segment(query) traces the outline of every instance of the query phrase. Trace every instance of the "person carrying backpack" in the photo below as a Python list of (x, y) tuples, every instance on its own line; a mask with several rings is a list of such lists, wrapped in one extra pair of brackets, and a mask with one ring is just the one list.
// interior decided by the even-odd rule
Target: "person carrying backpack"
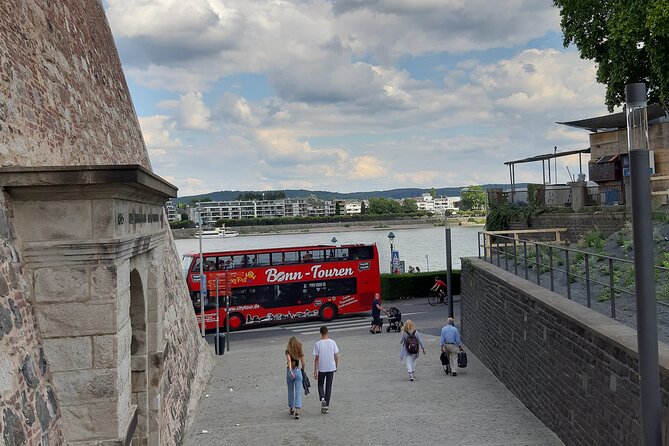
[(415, 375), (415, 368), (416, 360), (419, 355), (419, 350), (422, 350), (423, 354), (426, 353), (422, 339), (419, 332), (416, 330), (414, 322), (412, 320), (408, 319), (404, 324), (402, 328), (403, 334), (402, 332), (400, 359), (405, 361), (410, 381), (414, 381)]

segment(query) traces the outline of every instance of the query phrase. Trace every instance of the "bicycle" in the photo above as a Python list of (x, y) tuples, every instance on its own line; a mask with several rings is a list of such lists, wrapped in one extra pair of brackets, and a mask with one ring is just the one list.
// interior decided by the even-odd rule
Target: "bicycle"
[(440, 291), (430, 291), (430, 292), (428, 296), (428, 302), (431, 306), (435, 306), (439, 303), (447, 304), (446, 293), (442, 292), (444, 291), (438, 290)]

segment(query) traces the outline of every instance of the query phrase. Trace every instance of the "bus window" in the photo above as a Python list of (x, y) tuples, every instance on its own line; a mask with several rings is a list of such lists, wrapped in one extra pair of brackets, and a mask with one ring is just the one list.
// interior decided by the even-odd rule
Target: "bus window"
[(198, 256), (196, 257), (194, 257), (194, 264), (192, 269), (190, 270), (194, 273), (199, 273), (200, 269), (200, 257)]
[(260, 253), (262, 254), (253, 255), (252, 258), (251, 262), (252, 266), (266, 266), (270, 265), (270, 254), (268, 253)]
[(356, 294), (356, 280), (353, 278), (348, 278), (346, 279), (340, 279), (332, 280), (327, 282), (328, 289), (327, 290), (327, 296), (334, 296), (350, 294)]
[(344, 260), (348, 259), (349, 252), (348, 248), (337, 248), (335, 251), (335, 256), (337, 260)]
[(288, 251), (290, 252), (272, 253), (271, 261), (272, 265), (290, 264), (299, 263), (299, 252), (295, 251)]
[(192, 262), (193, 264), (193, 257), (189, 256), (183, 256), (182, 259), (182, 270), (185, 278), (186, 277), (187, 277)]
[(359, 247), (353, 247), (349, 248), (349, 254), (348, 258), (351, 260), (368, 260), (373, 258), (373, 252), (372, 247), (368, 246), (361, 246)]
[(304, 303), (311, 303), (315, 299), (319, 297), (325, 297), (327, 290), (327, 286), (326, 282), (310, 282), (304, 284), (305, 288), (305, 292), (307, 300), (308, 301)]
[(291, 283), (287, 284), (276, 285), (277, 289), (276, 296), (272, 305), (272, 306), (276, 307), (297, 305), (304, 303), (304, 288), (302, 283)]
[(317, 262), (319, 263), (325, 260), (324, 250), (310, 250), (308, 251), (303, 251), (300, 253), (302, 262)]
[(320, 262), (318, 263), (325, 261), (325, 251), (321, 250), (315, 250), (311, 252), (313, 259), (314, 262)]
[(217, 268), (216, 263), (217, 265), (217, 258), (215, 257), (205, 257), (204, 260), (204, 266), (203, 270), (206, 271), (215, 271)]

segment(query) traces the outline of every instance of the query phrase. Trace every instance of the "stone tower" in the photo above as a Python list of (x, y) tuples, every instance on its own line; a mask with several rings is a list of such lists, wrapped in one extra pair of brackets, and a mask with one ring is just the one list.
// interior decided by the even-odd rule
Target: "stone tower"
[(193, 411), (213, 364), (210, 351), (200, 338), (173, 241), (162, 207), (166, 199), (176, 194), (176, 189), (153, 173), (104, 10), (99, 0), (0, 1), (0, 446), (27, 444), (43, 445), (182, 444)]

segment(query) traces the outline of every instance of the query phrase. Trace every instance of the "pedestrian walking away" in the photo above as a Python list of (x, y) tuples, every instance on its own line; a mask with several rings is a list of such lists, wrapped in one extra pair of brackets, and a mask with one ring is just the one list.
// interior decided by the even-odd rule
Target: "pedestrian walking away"
[(388, 311), (381, 306), (381, 297), (379, 293), (376, 293), (374, 299), (372, 303), (372, 323), (370, 333), (376, 334), (381, 333), (382, 323), (383, 323), (380, 316), (381, 311), (388, 315)]
[(329, 411), (334, 374), (338, 367), (339, 357), (339, 350), (335, 341), (329, 338), (327, 326), (321, 326), (320, 331), (321, 339), (315, 343), (313, 351), (314, 359), (314, 377), (317, 378), (319, 398), (321, 402), (321, 413), (325, 414)]
[(458, 367), (458, 363), (457, 359), (459, 351), (464, 351), (462, 344), (460, 335), (458, 330), (455, 326), (455, 322), (453, 318), (447, 318), (447, 325), (442, 328), (440, 338), (441, 351), (446, 353), (449, 356), (450, 368), (452, 376), (457, 376)]
[[(286, 378), (288, 394), (288, 398), (289, 414), (296, 419), (299, 419), (302, 407), (303, 373), (306, 369), (305, 360), (302, 345), (294, 335), (289, 340), (285, 351), (287, 368)], [(300, 363), (302, 368), (300, 370)]]
[(426, 353), (421, 335), (416, 329), (414, 322), (410, 318), (403, 324), (402, 331), (403, 331), (401, 341), (400, 359), (405, 361), (410, 382), (415, 380), (415, 371), (416, 361), (419, 355), (419, 350), (422, 350), (423, 354)]

